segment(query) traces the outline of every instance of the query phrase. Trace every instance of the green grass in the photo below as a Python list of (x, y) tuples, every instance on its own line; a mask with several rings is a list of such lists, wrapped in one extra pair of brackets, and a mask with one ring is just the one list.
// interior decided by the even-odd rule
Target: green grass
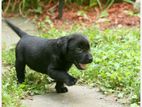
[[(139, 76), (140, 70), (140, 43), (139, 45), (140, 37), (140, 29), (135, 27), (136, 28), (117, 28), (107, 29), (103, 31), (101, 31), (96, 27), (84, 28), (80, 29), (80, 27), (76, 26), (71, 30), (69, 31), (63, 31), (53, 28), (46, 33), (47, 34), (40, 35), (46, 38), (56, 38), (64, 35), (72, 33), (70, 32), (83, 31), (84, 34), (88, 35), (91, 45), (91, 52), (93, 55), (94, 61), (89, 66), (88, 64), (88, 69), (82, 72), (81, 72), (74, 67), (69, 71), (76, 77), (79, 78), (78, 84), (87, 84), (92, 86), (96, 86), (100, 88), (102, 92), (106, 94), (111, 93), (116, 93), (119, 99), (120, 98), (129, 98), (131, 104), (136, 105), (134, 104), (139, 104), (140, 98), (140, 74)], [(2, 94), (3, 98), (2, 100), (4, 107), (18, 107), (22, 104), (19, 102), (21, 98), (23, 98), (28, 95), (43, 94), (48, 93), (50, 90), (51, 81), (48, 76), (38, 73), (34, 72), (28, 68), (26, 68), (27, 73), (26, 74), (26, 82), (21, 85), (17, 85), (15, 72), (14, 65), (15, 56), (14, 49), (10, 49), (12, 50), (3, 50), (2, 57), (3, 64), (8, 68), (6, 72), (3, 73), (2, 79), (2, 87), (3, 91)]]

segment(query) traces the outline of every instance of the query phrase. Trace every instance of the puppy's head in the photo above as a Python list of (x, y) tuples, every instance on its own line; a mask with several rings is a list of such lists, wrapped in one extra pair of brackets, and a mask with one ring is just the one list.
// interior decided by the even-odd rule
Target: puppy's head
[(62, 44), (61, 49), (67, 60), (73, 63), (78, 69), (83, 70), (86, 68), (86, 64), (91, 63), (93, 59), (91, 54), (89, 53), (90, 49), (90, 47), (89, 42), (85, 36), (86, 35), (78, 34), (72, 34), (72, 35), (65, 37), (61, 38), (60, 40), (60, 44)]

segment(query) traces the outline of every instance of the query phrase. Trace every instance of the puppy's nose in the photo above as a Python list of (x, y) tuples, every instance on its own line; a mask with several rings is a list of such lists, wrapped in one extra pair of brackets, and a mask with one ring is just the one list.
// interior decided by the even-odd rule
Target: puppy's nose
[(93, 60), (92, 54), (91, 56), (90, 54), (88, 58), (89, 62), (90, 64)]

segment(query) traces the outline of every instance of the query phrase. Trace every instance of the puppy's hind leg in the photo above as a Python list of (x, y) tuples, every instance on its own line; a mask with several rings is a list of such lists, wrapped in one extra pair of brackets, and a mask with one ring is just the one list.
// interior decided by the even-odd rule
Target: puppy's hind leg
[(17, 78), (19, 83), (20, 83), (24, 82), (25, 76), (25, 65), (24, 61), (20, 60), (21, 59), (16, 59), (15, 65), (16, 69)]
[(57, 81), (56, 84), (55, 88), (57, 93), (63, 93), (68, 92), (68, 89), (65, 87), (63, 82), (59, 81)]

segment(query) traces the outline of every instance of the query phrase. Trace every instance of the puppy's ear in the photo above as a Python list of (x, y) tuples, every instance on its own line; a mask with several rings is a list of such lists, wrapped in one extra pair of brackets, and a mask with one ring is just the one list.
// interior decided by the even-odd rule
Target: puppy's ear
[(68, 37), (63, 37), (58, 39), (57, 42), (57, 46), (59, 49), (60, 50), (61, 48), (62, 53), (65, 54), (67, 53), (69, 43), (71, 39), (71, 37), (67, 36)]

